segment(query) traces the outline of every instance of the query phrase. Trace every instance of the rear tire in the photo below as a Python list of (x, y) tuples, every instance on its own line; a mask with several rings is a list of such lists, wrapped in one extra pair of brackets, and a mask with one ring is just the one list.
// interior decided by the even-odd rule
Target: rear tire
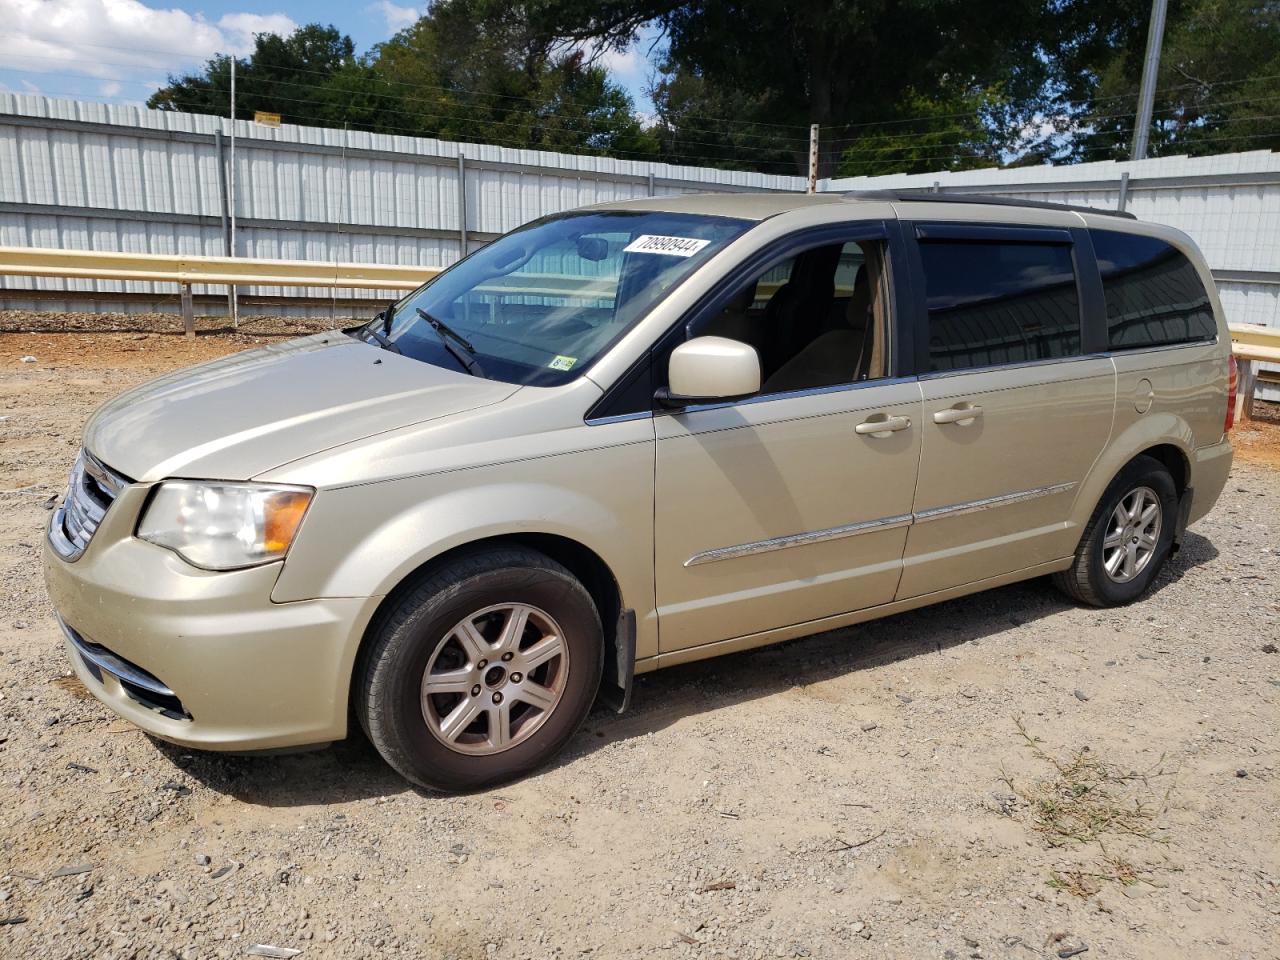
[(1178, 494), (1171, 476), (1165, 465), (1143, 454), (1125, 466), (1105, 491), (1081, 538), (1071, 568), (1053, 575), (1054, 584), (1073, 600), (1096, 607), (1118, 606), (1132, 602), (1145, 594), (1169, 556), (1178, 514)]
[(449, 562), (407, 591), (382, 617), (360, 666), (356, 708), (361, 724), (376, 749), (395, 770), (415, 784), (444, 791), (465, 791), (515, 779), (543, 765), (566, 744), (587, 716), (601, 678), (603, 636), (598, 612), (589, 593), (568, 570), (538, 552), (512, 546), (464, 555)]

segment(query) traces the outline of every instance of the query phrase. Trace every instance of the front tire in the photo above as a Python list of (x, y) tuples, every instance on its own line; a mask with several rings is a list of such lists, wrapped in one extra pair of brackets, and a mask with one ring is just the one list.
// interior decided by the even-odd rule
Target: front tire
[(1141, 597), (1149, 588), (1170, 554), (1178, 511), (1178, 494), (1171, 475), (1165, 466), (1153, 458), (1143, 455), (1128, 463), (1106, 490), (1084, 532), (1071, 568), (1053, 575), (1055, 585), (1073, 599), (1092, 606), (1105, 607), (1127, 604)]
[(466, 554), (446, 563), (400, 597), (382, 618), (362, 659), (357, 694), (357, 713), (367, 736), (387, 762), (409, 781), (446, 792), (470, 790), (515, 779), (544, 764), (565, 745), (584, 720), (595, 697), (601, 677), (603, 636), (598, 611), (589, 593), (567, 569), (538, 552), (512, 546)]

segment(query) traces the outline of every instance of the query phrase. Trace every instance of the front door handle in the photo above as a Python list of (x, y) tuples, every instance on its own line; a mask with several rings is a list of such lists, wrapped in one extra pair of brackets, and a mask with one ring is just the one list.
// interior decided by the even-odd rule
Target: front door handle
[(982, 406), (974, 405), (962, 405), (934, 412), (931, 419), (937, 424), (953, 424), (966, 425), (984, 416)]
[(890, 436), (896, 432), (911, 428), (911, 419), (904, 416), (897, 416), (887, 417), (880, 414), (878, 419), (872, 417), (855, 426), (855, 433), (876, 438), (882, 438)]

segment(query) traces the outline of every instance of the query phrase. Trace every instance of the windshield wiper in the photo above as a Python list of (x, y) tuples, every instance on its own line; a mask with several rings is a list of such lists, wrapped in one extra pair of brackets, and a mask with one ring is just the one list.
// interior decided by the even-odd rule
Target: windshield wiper
[(402, 353), (401, 348), (384, 333), (371, 326), (364, 326), (359, 329), (361, 333), (367, 335), (382, 348), (398, 354)]
[[(434, 317), (421, 308), (416, 308), (416, 312), (436, 333), (447, 351), (460, 363), (469, 374), (483, 378), (485, 375), (475, 356), (476, 352), (475, 347), (466, 339), (442, 321)], [(455, 349), (454, 343), (458, 344), (464, 352)]]

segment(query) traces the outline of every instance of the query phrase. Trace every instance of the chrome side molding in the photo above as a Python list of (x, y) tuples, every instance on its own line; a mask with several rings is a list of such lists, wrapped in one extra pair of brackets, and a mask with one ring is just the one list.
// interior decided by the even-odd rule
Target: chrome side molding
[(1067, 482), (1034, 488), (1022, 491), (930, 509), (914, 513), (914, 522), (919, 523), (952, 516), (982, 511), (996, 507), (1022, 502), (1069, 491), (1077, 486), (1077, 482)]
[(780, 537), (700, 552), (685, 562), (686, 567), (749, 555), (849, 537), (877, 530), (884, 530), (911, 525), (912, 515), (906, 514)]
[(1065, 482), (921, 511), (773, 538), (698, 552), (684, 563), (685, 568), (708, 563), (855, 536), (865, 533), (897, 528), (944, 518), (982, 511), (1070, 491), (1077, 486), (1077, 482)]

